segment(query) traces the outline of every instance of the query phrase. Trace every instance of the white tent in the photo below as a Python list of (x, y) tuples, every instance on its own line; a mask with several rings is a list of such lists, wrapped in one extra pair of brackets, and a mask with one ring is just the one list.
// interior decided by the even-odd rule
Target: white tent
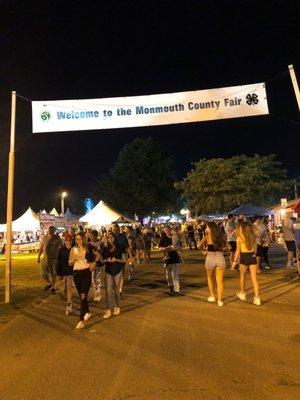
[(102, 201), (100, 201), (92, 210), (82, 217), (81, 217), (79, 221), (82, 222), (86, 223), (90, 226), (102, 226), (111, 224), (114, 221), (121, 217), (121, 214), (117, 212), (111, 208)]
[[(12, 231), (16, 232), (27, 231), (34, 231), (40, 229), (40, 225), (39, 216), (29, 207), (25, 213), (20, 217), (14, 221), (12, 223)], [(0, 232), (5, 232), (6, 230), (6, 224), (1, 224), (0, 227)]]
[(53, 208), (50, 213), (50, 214), (55, 216), (59, 216), (59, 215), (56, 209), (54, 208)]

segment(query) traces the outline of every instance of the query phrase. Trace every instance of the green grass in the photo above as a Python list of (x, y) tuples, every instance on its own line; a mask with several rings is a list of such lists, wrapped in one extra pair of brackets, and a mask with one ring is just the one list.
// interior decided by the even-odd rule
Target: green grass
[(0, 326), (7, 322), (22, 310), (31, 308), (42, 301), (42, 299), (48, 296), (48, 294), (42, 290), (45, 285), (45, 283), (41, 277), (41, 271), (40, 264), (37, 263), (37, 253), (31, 253), (27, 254), (13, 254), (12, 265), (12, 300), (10, 304), (5, 304), (5, 257), (0, 255)]

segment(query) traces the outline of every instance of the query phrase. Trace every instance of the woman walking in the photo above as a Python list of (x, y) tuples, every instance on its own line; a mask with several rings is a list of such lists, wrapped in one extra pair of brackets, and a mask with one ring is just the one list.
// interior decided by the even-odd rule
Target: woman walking
[(80, 320), (75, 329), (81, 329), (85, 326), (84, 322), (88, 321), (92, 315), (89, 310), (88, 301), (88, 295), (91, 285), (91, 271), (95, 269), (96, 265), (95, 260), (96, 262), (96, 252), (91, 245), (87, 244), (84, 232), (79, 232), (75, 238), (76, 242), (76, 246), (72, 248), (70, 252), (69, 265), (73, 267), (73, 272), (75, 285), (77, 289), (79, 296), (81, 305), (80, 312)]
[(226, 262), (223, 253), (226, 247), (226, 242), (224, 234), (218, 225), (214, 222), (208, 222), (205, 231), (205, 235), (199, 244), (200, 248), (206, 245), (207, 254), (205, 264), (207, 275), (208, 286), (210, 295), (207, 299), (207, 301), (212, 303), (216, 301), (216, 298), (214, 288), (214, 276), (216, 277), (217, 289), (217, 303), (219, 307), (223, 306), (223, 279), (224, 271), (226, 267)]
[(166, 275), (167, 284), (169, 289), (169, 296), (180, 296), (179, 268), (181, 262), (177, 250), (179, 250), (181, 246), (177, 241), (173, 239), (172, 231), (170, 226), (165, 226), (162, 235), (159, 245), (159, 248), (164, 251), (164, 259), (163, 257), (165, 271)]
[(67, 234), (64, 239), (65, 242), (63, 247), (60, 248), (58, 254), (57, 272), (57, 276), (63, 281), (65, 293), (66, 293), (67, 299), (66, 315), (72, 314), (72, 309), (73, 287), (74, 282), (73, 275), (73, 268), (69, 264), (69, 259), (70, 253), (72, 246), (72, 240), (71, 235)]
[(106, 305), (106, 309), (102, 318), (106, 319), (110, 318), (113, 310), (113, 315), (117, 316), (121, 313), (120, 306), (120, 302), (121, 296), (120, 289), (122, 281), (123, 275), (123, 267), (122, 252), (118, 245), (117, 239), (114, 233), (110, 232), (108, 235), (108, 245), (104, 249), (102, 253), (103, 260), (102, 261), (105, 265), (105, 275)]
[(234, 263), (239, 261), (240, 271), (240, 291), (235, 292), (237, 296), (240, 300), (244, 301), (246, 300), (245, 281), (246, 273), (249, 267), (254, 291), (254, 295), (253, 304), (260, 306), (261, 302), (259, 295), (259, 288), (257, 280), (257, 269), (256, 246), (256, 236), (254, 227), (251, 223), (246, 221), (242, 221), (237, 228), (237, 249), (235, 254)]
[(129, 237), (128, 240), (128, 246), (126, 256), (127, 261), (128, 265), (128, 281), (132, 281), (134, 278), (135, 269), (136, 251), (136, 247), (134, 239), (131, 237)]

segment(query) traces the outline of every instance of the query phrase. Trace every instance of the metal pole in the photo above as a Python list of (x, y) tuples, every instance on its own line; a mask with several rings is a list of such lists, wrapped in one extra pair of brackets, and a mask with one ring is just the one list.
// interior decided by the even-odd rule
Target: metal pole
[(15, 146), (15, 132), (16, 110), (16, 92), (12, 90), (11, 105), (11, 119), (10, 142), (9, 162), (8, 167), (8, 176), (7, 199), (6, 242), (5, 252), (6, 256), (6, 266), (5, 289), (5, 303), (9, 303), (11, 300), (11, 258), (12, 236), (12, 228), (13, 206), (14, 177)]
[(64, 197), (62, 193), (61, 198), (61, 213), (64, 214)]
[(293, 65), (290, 65), (288, 66), (292, 82), (294, 88), (295, 94), (297, 101), (299, 110), (300, 112), (300, 95), (299, 88), (296, 76)]

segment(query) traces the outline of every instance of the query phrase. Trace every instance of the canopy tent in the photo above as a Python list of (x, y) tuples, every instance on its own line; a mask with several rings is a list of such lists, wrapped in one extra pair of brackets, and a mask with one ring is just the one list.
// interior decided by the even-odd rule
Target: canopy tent
[(50, 214), (55, 216), (59, 216), (59, 215), (56, 209), (54, 208), (53, 208), (50, 213)]
[[(25, 213), (20, 217), (14, 221), (12, 223), (12, 231), (14, 232), (29, 231), (34, 231), (40, 229), (40, 225), (39, 216), (29, 207)], [(6, 232), (6, 224), (1, 224), (0, 227), (0, 232)]]
[(75, 220), (79, 221), (81, 217), (81, 216), (73, 214), (68, 207), (64, 215), (64, 217), (69, 220)]
[(102, 226), (111, 224), (112, 222), (121, 217), (121, 214), (111, 208), (107, 205), (101, 200), (92, 210), (82, 217), (81, 217), (79, 221), (82, 222), (86, 223), (90, 226)]
[(247, 217), (256, 216), (254, 215), (261, 216), (265, 216), (274, 215), (274, 213), (272, 210), (256, 206), (252, 204), (245, 204), (229, 212), (229, 213), (234, 215), (235, 216), (243, 215)]
[(111, 222), (114, 224), (134, 224), (138, 221), (134, 221), (124, 217), (123, 215), (116, 220)]

